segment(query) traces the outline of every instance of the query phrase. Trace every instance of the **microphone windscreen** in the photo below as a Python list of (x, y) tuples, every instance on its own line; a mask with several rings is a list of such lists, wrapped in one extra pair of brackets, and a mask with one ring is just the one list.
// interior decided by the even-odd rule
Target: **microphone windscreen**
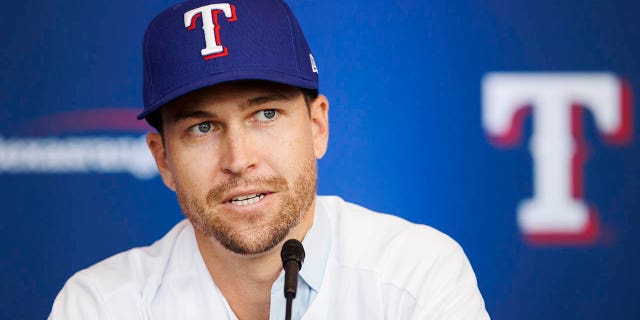
[(305, 252), (301, 242), (295, 239), (288, 239), (283, 245), (281, 252), (281, 256), (284, 267), (288, 261), (296, 261), (298, 264), (298, 269), (300, 269), (304, 261), (305, 256)]

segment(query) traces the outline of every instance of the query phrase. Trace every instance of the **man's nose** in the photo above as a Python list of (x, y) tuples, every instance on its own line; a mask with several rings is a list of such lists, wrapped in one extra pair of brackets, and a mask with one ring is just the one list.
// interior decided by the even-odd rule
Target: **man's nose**
[(257, 160), (257, 152), (254, 138), (249, 133), (242, 129), (238, 128), (229, 128), (225, 134), (221, 157), (221, 168), (225, 173), (237, 175), (245, 173), (256, 167)]

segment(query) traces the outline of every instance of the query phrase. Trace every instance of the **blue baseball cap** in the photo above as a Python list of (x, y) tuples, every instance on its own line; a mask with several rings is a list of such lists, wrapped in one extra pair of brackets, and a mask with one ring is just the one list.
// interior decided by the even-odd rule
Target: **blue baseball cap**
[(225, 2), (208, 0), (193, 0), (178, 4), (162, 12), (151, 21), (145, 33), (143, 45), (143, 91), (144, 109), (137, 119), (142, 119), (170, 101), (195, 90), (220, 83), (239, 80), (259, 80), (270, 81), (307, 89), (318, 89), (318, 70), (304, 35), (291, 9), (282, 0), (230, 0)]

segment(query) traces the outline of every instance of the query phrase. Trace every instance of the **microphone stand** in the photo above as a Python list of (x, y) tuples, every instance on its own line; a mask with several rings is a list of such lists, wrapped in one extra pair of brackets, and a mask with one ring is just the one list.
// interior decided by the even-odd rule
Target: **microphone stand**
[(287, 297), (286, 300), (286, 309), (285, 320), (291, 320), (292, 304), (293, 298), (295, 297)]

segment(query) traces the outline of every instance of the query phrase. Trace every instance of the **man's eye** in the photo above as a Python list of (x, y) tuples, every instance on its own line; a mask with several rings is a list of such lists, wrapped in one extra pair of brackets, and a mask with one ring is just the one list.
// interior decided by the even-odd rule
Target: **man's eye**
[(212, 129), (212, 124), (209, 122), (202, 122), (190, 128), (189, 132), (196, 134), (204, 134), (209, 133)]
[(267, 109), (265, 110), (259, 110), (257, 114), (258, 120), (263, 121), (267, 121), (272, 120), (276, 117), (277, 113), (278, 112), (274, 109)]

